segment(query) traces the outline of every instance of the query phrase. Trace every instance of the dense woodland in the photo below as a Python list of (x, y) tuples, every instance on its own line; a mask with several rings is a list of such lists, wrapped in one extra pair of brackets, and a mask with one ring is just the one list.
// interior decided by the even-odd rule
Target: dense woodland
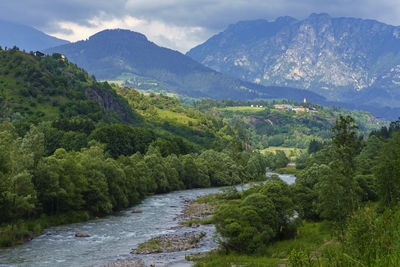
[[(97, 81), (87, 73), (58, 55), (40, 57), (14, 49), (0, 50), (0, 212), (0, 246), (10, 246), (39, 234), (45, 227), (103, 216), (138, 203), (148, 195), (195, 187), (226, 186), (264, 179), (266, 167), (273, 169), (285, 167), (289, 161), (283, 152), (262, 154), (245, 149), (250, 147), (263, 148), (270, 145), (300, 147), (308, 150), (296, 159), (297, 177), (295, 185), (288, 185), (276, 177), (269, 178), (265, 184), (240, 192), (233, 190), (225, 194), (213, 219), (216, 226), (224, 253), (238, 253), (244, 255), (263, 255), (274, 244), (282, 240), (295, 239), (303, 222), (329, 222), (333, 229), (334, 243), (316, 256), (298, 246), (289, 253), (294, 266), (314, 265), (312, 258), (317, 256), (333, 265), (350, 266), (360, 264), (371, 266), (392, 266), (399, 261), (400, 244), (397, 230), (400, 226), (398, 203), (400, 196), (400, 121), (394, 122), (387, 127), (366, 113), (344, 111), (334, 107), (326, 108), (308, 103), (306, 105), (318, 110), (318, 115), (273, 110), (270, 102), (254, 102), (201, 100), (190, 107), (181, 104), (176, 99), (160, 94), (143, 94), (133, 89)], [(266, 108), (250, 112), (238, 108), (252, 105), (262, 105)], [(245, 120), (250, 116), (273, 122), (257, 124)]]
[[(320, 142), (329, 142), (332, 135), (331, 129), (335, 124), (335, 120), (341, 115), (351, 115), (359, 127), (360, 134), (367, 135), (372, 131), (380, 129), (383, 126), (387, 126), (387, 122), (373, 117), (370, 113), (356, 110), (351, 111), (336, 106), (326, 107), (310, 103), (302, 103), (284, 100), (263, 101), (263, 100), (252, 101), (228, 100), (217, 101), (208, 99), (194, 102), (196, 108), (206, 113), (216, 114), (228, 123), (244, 130), (251, 145), (256, 149), (262, 149), (273, 146), (282, 147), (288, 147), (304, 149), (308, 147), (309, 143), (313, 140)], [(293, 110), (281, 110), (274, 108), (274, 104), (285, 104), (295, 107), (302, 107), (313, 110), (311, 112), (297, 112)]]
[(287, 160), (286, 156), (270, 154), (266, 157), (258, 153), (244, 150), (244, 141), (238, 137), (238, 130), (219, 119), (208, 116), (197, 110), (183, 106), (175, 99), (161, 95), (143, 95), (132, 89), (112, 87), (106, 82), (101, 83), (59, 55), (39, 57), (13, 49), (0, 51), (0, 100), (1, 112), (0, 121), (0, 242), (0, 246), (8, 246), (39, 233), (44, 227), (102, 216), (138, 203), (149, 194), (161, 193), (188, 188), (231, 185), (262, 178), (266, 167), (284, 166)]
[[(310, 224), (321, 223), (330, 227), (331, 241), (316, 249), (311, 249), (301, 243), (286, 252), (291, 266), (375, 266), (396, 266), (400, 260), (400, 238), (398, 232), (400, 225), (400, 212), (398, 204), (400, 197), (399, 161), (400, 157), (400, 121), (393, 122), (390, 126), (371, 132), (367, 139), (359, 135), (358, 127), (350, 116), (341, 116), (332, 129), (333, 135), (329, 144), (322, 144), (315, 141), (309, 146), (308, 153), (299, 158), (297, 164), (298, 172), (296, 182), (292, 185), (288, 185), (276, 176), (270, 177), (265, 184), (242, 192), (233, 191), (222, 195), (219, 207), (213, 219), (219, 233), (223, 254), (233, 255), (237, 253), (254, 257), (265, 255), (271, 256), (270, 246), (281, 240), (295, 240), (299, 234), (300, 227), (305, 223)], [(314, 226), (313, 231), (317, 232), (320, 230)], [(215, 256), (211, 261), (222, 256)], [(211, 264), (205, 266), (217, 266)]]

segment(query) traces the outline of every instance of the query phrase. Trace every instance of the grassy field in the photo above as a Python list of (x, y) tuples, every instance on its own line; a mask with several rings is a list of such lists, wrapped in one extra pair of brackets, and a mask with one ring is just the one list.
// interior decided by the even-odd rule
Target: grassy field
[(237, 106), (235, 107), (231, 107), (219, 108), (219, 110), (224, 111), (224, 110), (229, 111), (239, 112), (248, 113), (255, 113), (261, 111), (265, 109), (265, 107), (257, 107), (241, 106)]
[(189, 121), (193, 123), (193, 124), (197, 124), (198, 122), (197, 120), (189, 117), (184, 113), (179, 113), (164, 109), (158, 109), (157, 111), (157, 115), (163, 120), (167, 120), (186, 125), (190, 122)]
[(295, 175), (297, 174), (302, 170), (296, 169), (296, 166), (290, 165), (284, 168), (280, 168), (275, 170), (275, 172), (283, 174), (293, 174)]
[[(240, 266), (244, 267), (271, 266), (290, 266), (290, 260), (294, 251), (303, 253), (303, 254), (308, 256), (313, 263), (318, 267), (318, 262), (323, 250), (328, 246), (331, 246), (335, 244), (332, 240), (332, 227), (330, 223), (326, 222), (303, 222), (303, 225), (298, 228), (297, 234), (294, 239), (280, 241), (276, 242), (270, 246), (264, 255), (243, 255), (231, 253), (226, 253), (222, 250), (212, 252), (202, 255), (189, 258), (187, 259), (196, 261), (195, 267), (223, 267)], [(311, 265), (303, 265), (307, 267)]]
[(306, 152), (306, 149), (297, 148), (291, 147), (269, 147), (258, 151), (262, 152), (260, 153), (265, 153), (269, 152), (276, 153), (277, 150), (279, 150), (283, 151), (286, 155), (286, 156), (292, 160), (292, 158), (295, 158), (299, 156), (303, 153)]

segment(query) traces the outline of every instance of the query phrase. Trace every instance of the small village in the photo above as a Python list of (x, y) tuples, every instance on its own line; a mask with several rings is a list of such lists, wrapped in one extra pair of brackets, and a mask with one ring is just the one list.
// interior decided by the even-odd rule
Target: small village
[[(289, 110), (295, 111), (296, 113), (307, 112), (318, 112), (318, 110), (314, 108), (310, 108), (301, 106), (296, 106), (289, 104), (274, 104), (274, 109), (286, 111)], [(262, 108), (264, 106), (260, 105), (251, 105), (250, 107)], [(307, 101), (305, 97), (303, 103), (307, 103)]]

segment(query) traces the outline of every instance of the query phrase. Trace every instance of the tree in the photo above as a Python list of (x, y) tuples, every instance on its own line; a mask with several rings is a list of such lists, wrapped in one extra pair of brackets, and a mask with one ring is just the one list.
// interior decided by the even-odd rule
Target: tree
[(394, 206), (399, 202), (400, 198), (400, 132), (397, 132), (384, 146), (378, 158), (377, 165), (375, 171), (375, 175), (377, 179), (378, 188), (380, 201), (385, 206)]
[[(0, 210), (4, 210), (4, 215), (0, 220), (11, 220), (13, 229), (17, 220), (32, 214), (35, 208), (36, 196), (36, 192), (33, 184), (31, 171), (39, 159), (38, 154), (42, 153), (40, 134), (36, 132), (36, 128), (32, 127), (30, 132), (26, 134), (24, 138), (16, 138), (15, 129), (9, 124), (4, 124), (0, 126), (0, 148), (5, 150), (0, 151), (0, 158), (2, 162), (0, 164)], [(37, 147), (34, 142), (37, 141)]]
[(361, 150), (362, 146), (362, 136), (358, 136), (358, 127), (355, 123), (353, 118), (348, 115), (347, 117), (340, 116), (333, 128), (334, 135), (332, 138), (332, 142), (334, 154), (334, 158), (330, 167), (335, 173), (336, 185), (343, 187), (344, 192), (343, 197), (347, 198), (349, 206), (341, 211), (347, 216), (357, 209), (359, 200), (357, 184), (355, 177), (355, 169), (356, 171), (355, 159)]

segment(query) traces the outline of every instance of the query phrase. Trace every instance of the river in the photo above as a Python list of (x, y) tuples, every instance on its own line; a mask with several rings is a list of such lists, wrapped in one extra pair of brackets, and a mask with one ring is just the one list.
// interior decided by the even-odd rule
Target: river
[[(126, 259), (141, 258), (148, 264), (153, 263), (157, 266), (179, 266), (191, 266), (182, 262), (187, 255), (214, 250), (219, 245), (211, 238), (216, 229), (211, 225), (194, 228), (187, 227), (177, 228), (178, 223), (177, 216), (182, 213), (184, 206), (184, 199), (195, 199), (201, 196), (219, 192), (220, 188), (199, 189), (186, 190), (151, 196), (147, 198), (140, 204), (127, 210), (99, 219), (85, 222), (59, 226), (46, 229), (44, 233), (31, 241), (19, 246), (0, 250), (0, 266), (101, 266), (113, 261)], [(130, 254), (131, 249), (136, 247), (141, 243), (151, 238), (164, 234), (182, 234), (186, 232), (207, 232), (206, 237), (201, 240), (197, 248), (186, 251), (145, 255), (134, 255)], [(292, 175), (278, 175), (286, 182), (293, 183), (296, 178)], [(77, 232), (87, 233), (91, 237), (83, 238), (74, 237)], [(132, 209), (140, 209), (143, 213), (132, 213)], [(176, 264), (168, 265), (175, 262)]]

